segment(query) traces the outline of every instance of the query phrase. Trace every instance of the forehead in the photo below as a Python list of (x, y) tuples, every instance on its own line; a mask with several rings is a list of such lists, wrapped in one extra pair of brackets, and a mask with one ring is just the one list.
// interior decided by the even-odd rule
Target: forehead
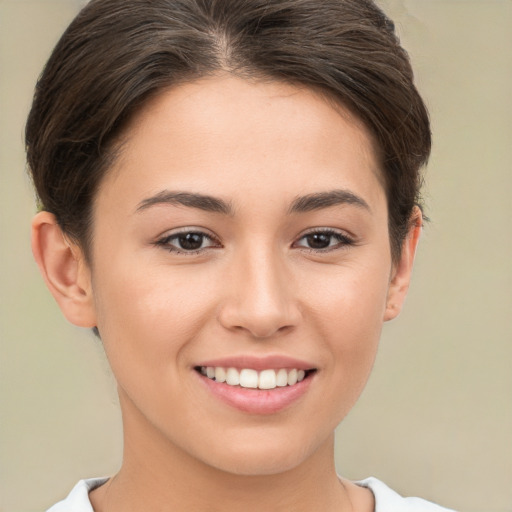
[(240, 192), (240, 185), (253, 191), (267, 187), (267, 192), (297, 194), (335, 186), (343, 188), (375, 188), (375, 182), (381, 186), (381, 173), (374, 141), (363, 124), (347, 110), (314, 90), (279, 82), (249, 81), (230, 76), (220, 76), (184, 84), (165, 91), (152, 98), (134, 117), (124, 131), (120, 156), (99, 190), (113, 187), (126, 196), (131, 195), (121, 189), (136, 182), (139, 192), (156, 193), (161, 189), (194, 189), (198, 192), (226, 194)]

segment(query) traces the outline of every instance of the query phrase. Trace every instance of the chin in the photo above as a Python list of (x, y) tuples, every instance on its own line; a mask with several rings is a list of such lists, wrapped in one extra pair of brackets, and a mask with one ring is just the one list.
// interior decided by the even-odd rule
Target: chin
[(288, 436), (288, 439), (276, 438), (269, 442), (252, 442), (225, 444), (230, 448), (210, 455), (210, 460), (203, 460), (209, 465), (227, 473), (243, 476), (262, 476), (273, 475), (288, 472), (298, 467), (310, 458), (314, 453), (320, 449), (320, 445), (310, 445), (304, 440)]
[(256, 456), (247, 455), (242, 458), (236, 458), (224, 460), (216, 460), (214, 466), (218, 469), (225, 472), (240, 476), (269, 476), (284, 473), (292, 470), (297, 467), (303, 462), (303, 458), (294, 454), (290, 454), (284, 457), (280, 455), (275, 454), (265, 457), (260, 454)]

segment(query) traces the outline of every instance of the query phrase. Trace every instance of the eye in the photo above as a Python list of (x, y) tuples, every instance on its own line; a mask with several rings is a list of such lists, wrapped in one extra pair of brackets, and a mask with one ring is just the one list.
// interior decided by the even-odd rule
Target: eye
[(195, 253), (200, 252), (206, 249), (220, 246), (220, 243), (210, 235), (201, 231), (187, 230), (165, 236), (156, 242), (157, 246), (162, 246), (172, 252), (181, 253)]
[(301, 237), (294, 245), (296, 247), (300, 247), (312, 250), (313, 251), (322, 251), (326, 252), (332, 250), (352, 245), (354, 244), (353, 239), (343, 233), (330, 229), (319, 229), (308, 233)]

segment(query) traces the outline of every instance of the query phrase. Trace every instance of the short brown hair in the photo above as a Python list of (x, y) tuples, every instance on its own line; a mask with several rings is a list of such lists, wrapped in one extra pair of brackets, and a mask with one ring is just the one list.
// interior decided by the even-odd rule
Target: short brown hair
[(397, 257), (408, 229), (413, 206), (419, 202), (420, 169), (429, 156), (431, 141), (428, 113), (413, 81), (413, 74), (407, 54), (400, 45), (392, 23), (371, 0), (129, 0), (92, 0), (81, 11), (58, 42), (39, 80), (26, 128), (26, 142), (28, 163), (42, 208), (54, 213), (63, 231), (80, 244), (87, 256), (91, 240), (93, 199), (101, 180), (115, 156), (113, 142), (135, 111), (141, 108), (149, 97), (170, 86), (213, 74), (221, 70), (243, 77), (260, 77), (320, 89), (357, 115), (373, 135), (379, 147), (388, 203), (390, 239), (393, 258)]

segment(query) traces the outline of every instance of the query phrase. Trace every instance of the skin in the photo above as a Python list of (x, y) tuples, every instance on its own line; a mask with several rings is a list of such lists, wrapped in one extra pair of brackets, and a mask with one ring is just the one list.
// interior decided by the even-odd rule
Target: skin
[[(353, 116), (309, 90), (280, 83), (249, 82), (227, 75), (182, 85), (159, 95), (143, 108), (126, 129), (122, 154), (101, 184), (95, 203), (91, 265), (87, 264), (79, 247), (66, 240), (51, 214), (42, 211), (33, 222), (33, 251), (49, 288), (69, 321), (84, 327), (98, 326), (118, 386), (124, 426), (125, 450), (122, 467), (116, 476), (90, 495), (95, 511), (241, 510), (373, 511), (372, 493), (337, 477), (334, 467), (334, 429), (354, 405), (371, 371), (383, 322), (397, 316), (405, 298), (421, 226), (420, 213), (416, 211), (398, 263), (391, 260), (386, 199), (374, 144), (365, 127)], [(270, 415), (248, 414), (220, 402), (201, 386), (194, 366), (205, 359), (244, 355), (286, 355), (307, 361), (317, 369), (305, 395), (284, 410)], [(223, 201), (233, 211), (215, 212), (162, 200), (164, 191), (207, 195)], [(362, 202), (339, 201), (307, 211), (290, 211), (298, 197), (334, 191), (347, 191)], [(184, 253), (171, 235), (188, 230), (206, 232), (200, 251)], [(328, 229), (343, 236), (325, 235), (329, 245), (313, 251), (307, 234)]]

